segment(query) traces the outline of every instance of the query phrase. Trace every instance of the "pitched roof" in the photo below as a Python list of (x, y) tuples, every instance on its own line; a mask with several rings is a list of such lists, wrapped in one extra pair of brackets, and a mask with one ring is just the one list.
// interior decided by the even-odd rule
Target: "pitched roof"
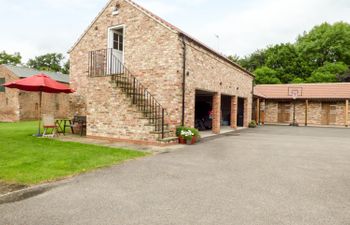
[[(220, 58), (237, 68), (242, 71), (253, 77), (255, 77), (252, 73), (245, 69), (222, 54), (211, 48), (197, 39), (188, 34), (177, 27), (158, 16), (143, 7), (135, 2), (131, 0), (124, 0), (129, 3), (133, 6), (138, 9), (145, 14), (161, 24), (167, 27), (171, 30), (177, 33), (186, 37), (198, 45), (202, 47), (208, 51), (216, 55)], [(83, 34), (73, 46), (69, 51), (70, 53), (84, 36), (87, 32), (102, 14), (107, 8), (108, 6), (113, 0), (110, 0), (103, 9), (93, 21)]]
[(313, 84), (286, 84), (264, 85), (258, 85), (254, 87), (254, 95), (268, 99), (293, 99), (293, 92), (297, 93), (297, 99), (350, 99), (350, 83), (315, 83)]
[(64, 83), (69, 83), (69, 76), (65, 74), (54, 72), (46, 71), (42, 71), (29, 68), (21, 66), (3, 65), (4, 66), (9, 70), (14, 73), (17, 77), (21, 78), (25, 78), (28, 77), (42, 73), (47, 75), (51, 78), (59, 82)]

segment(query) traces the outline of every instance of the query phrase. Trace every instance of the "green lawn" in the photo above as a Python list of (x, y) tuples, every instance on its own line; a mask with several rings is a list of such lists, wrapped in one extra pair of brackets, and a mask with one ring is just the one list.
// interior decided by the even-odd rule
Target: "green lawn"
[(10, 183), (27, 184), (27, 185), (50, 181), (88, 171), (97, 168), (103, 167), (122, 162), (122, 161), (139, 157), (145, 156), (146, 153), (135, 151), (111, 148), (99, 146), (67, 142), (62, 142), (52, 139), (46, 139), (33, 137), (32, 134), (36, 133), (37, 122), (21, 122), (19, 123), (0, 123), (0, 181)]

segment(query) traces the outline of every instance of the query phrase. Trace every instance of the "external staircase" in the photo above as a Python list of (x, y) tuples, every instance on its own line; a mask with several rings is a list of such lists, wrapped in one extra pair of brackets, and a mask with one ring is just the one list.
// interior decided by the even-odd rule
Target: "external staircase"
[(169, 128), (169, 124), (165, 122), (166, 111), (165, 109), (148, 90), (125, 66), (113, 53), (113, 49), (102, 49), (104, 50), (91, 51), (89, 55), (89, 77), (104, 77), (109, 76), (111, 79), (110, 83), (114, 88), (118, 88), (127, 96), (130, 101), (130, 104), (135, 107), (142, 115), (140, 119), (145, 119), (149, 122), (145, 125), (153, 128), (151, 134), (157, 135), (157, 141), (164, 143), (174, 142), (178, 139), (174, 136), (174, 132)]

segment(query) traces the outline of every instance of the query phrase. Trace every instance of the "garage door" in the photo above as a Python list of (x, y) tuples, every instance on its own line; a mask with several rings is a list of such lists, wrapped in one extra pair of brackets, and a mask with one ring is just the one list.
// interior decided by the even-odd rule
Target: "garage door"
[(336, 105), (329, 103), (322, 103), (321, 123), (323, 125), (331, 125), (336, 123)]
[(291, 116), (291, 112), (292, 106), (291, 108), (291, 103), (278, 103), (278, 123), (289, 123), (290, 121)]

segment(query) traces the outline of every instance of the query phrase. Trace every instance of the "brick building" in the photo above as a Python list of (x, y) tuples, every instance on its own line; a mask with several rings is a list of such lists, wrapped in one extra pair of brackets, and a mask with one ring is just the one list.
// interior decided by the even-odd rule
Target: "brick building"
[(210, 120), (210, 124), (205, 129), (212, 129), (214, 133), (219, 133), (222, 125), (234, 127), (247, 125), (251, 117), (253, 75), (217, 52), (130, 0), (111, 0), (105, 7), (75, 44), (70, 51), (71, 73), (71, 87), (77, 91), (75, 95), (82, 97), (82, 104), (87, 115), (87, 136), (119, 140), (130, 140), (137, 142), (154, 143), (167, 137), (175, 137), (174, 131), (176, 127), (182, 124), (193, 127), (203, 120)]
[[(11, 122), (23, 120), (31, 120), (38, 119), (39, 101), (39, 93), (22, 91), (15, 89), (6, 88), (1, 85), (5, 83), (32, 76), (40, 73), (44, 73), (57, 81), (62, 83), (69, 84), (69, 76), (67, 75), (52, 72), (40, 71), (24, 67), (5, 65), (0, 65), (0, 121), (3, 122)], [(71, 114), (71, 102), (67, 94), (51, 94), (43, 93), (42, 106), (42, 112), (54, 114), (56, 117), (65, 118)]]
[(253, 118), (254, 118), (261, 123), (270, 124), (291, 124), (295, 121), (298, 125), (325, 126), (344, 126), (348, 127), (350, 123), (349, 101), (350, 97), (350, 83), (324, 83), (319, 84), (293, 84), (271, 85), (257, 85), (254, 89), (254, 101)]

